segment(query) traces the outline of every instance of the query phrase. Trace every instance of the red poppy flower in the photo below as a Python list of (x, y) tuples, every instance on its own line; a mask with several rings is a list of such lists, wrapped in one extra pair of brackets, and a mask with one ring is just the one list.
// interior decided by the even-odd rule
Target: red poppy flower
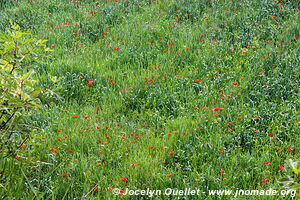
[(267, 179), (262, 179), (262, 183), (268, 183), (270, 181)]
[(86, 117), (85, 115), (84, 120), (88, 120), (89, 119), (87, 115)]
[(174, 152), (172, 151), (168, 154), (173, 155), (174, 155)]
[(223, 110), (223, 108), (220, 108), (218, 107), (213, 109), (212, 108), (212, 112), (217, 112)]
[(232, 85), (236, 87), (239, 85), (238, 82), (233, 82), (233, 84)]
[(225, 150), (220, 150), (219, 153), (221, 154), (225, 154)]
[(123, 182), (127, 182), (127, 178), (125, 177), (120, 180)]
[(273, 137), (273, 134), (271, 133), (268, 134), (269, 137)]
[(228, 122), (228, 126), (231, 126), (233, 123), (234, 122)]
[(225, 172), (224, 168), (223, 170), (222, 168), (220, 171), (220, 174), (224, 174)]
[(282, 171), (284, 170), (284, 166), (281, 165), (279, 168), (281, 172)]
[(66, 151), (69, 153), (72, 153), (74, 151), (70, 149)]
[(195, 80), (196, 83), (200, 83), (201, 81), (198, 79)]
[(15, 156), (16, 159), (20, 159), (21, 157), (18, 155)]
[(134, 135), (134, 133), (130, 133), (130, 136), (133, 137)]
[(115, 47), (114, 49), (115, 51), (119, 51), (121, 49), (119, 47)]
[(277, 151), (281, 150), (281, 148), (277, 147), (276, 150)]
[(95, 188), (94, 189), (95, 193), (96, 192), (100, 190), (100, 189), (101, 188), (97, 187)]
[(65, 177), (69, 176), (65, 173), (62, 173), (61, 176), (65, 178)]
[(149, 146), (150, 149), (154, 149), (156, 147), (152, 146)]
[(167, 177), (172, 177), (173, 175), (174, 174), (171, 173), (167, 174)]
[(88, 80), (88, 86), (91, 87), (93, 82), (93, 80)]
[(288, 152), (292, 152), (294, 150), (292, 148), (288, 148), (287, 151)]
[(266, 167), (267, 166), (271, 164), (270, 162), (265, 162)]
[(79, 117), (76, 115), (74, 115), (73, 118), (77, 119)]

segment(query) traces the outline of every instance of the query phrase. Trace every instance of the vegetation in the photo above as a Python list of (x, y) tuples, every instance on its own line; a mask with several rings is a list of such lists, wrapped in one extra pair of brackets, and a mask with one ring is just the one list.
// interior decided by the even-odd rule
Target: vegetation
[[(201, 196), (186, 196), (185, 199), (232, 199), (232, 196), (209, 195), (209, 190), (228, 189), (256, 189), (261, 190), (290, 188), (299, 189), (299, 168), (296, 160), (300, 160), (299, 109), (300, 14), (298, 1), (270, 1), (138, 0), (109, 0), (96, 2), (91, 0), (30, 0), (26, 1), (0, 1), (0, 84), (1, 128), (0, 193), (1, 199), (140, 199), (149, 197), (121, 195), (127, 189), (162, 190), (166, 188), (200, 188)], [(287, 199), (292, 197), (282, 196), (261, 196), (260, 199)], [(174, 199), (178, 196), (154, 196), (158, 199)], [(241, 196), (236, 199), (257, 199), (257, 196)], [(116, 196), (114, 188), (121, 189)]]

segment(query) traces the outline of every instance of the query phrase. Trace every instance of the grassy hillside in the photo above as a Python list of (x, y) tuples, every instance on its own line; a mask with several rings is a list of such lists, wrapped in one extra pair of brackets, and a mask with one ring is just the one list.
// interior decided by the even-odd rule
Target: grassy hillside
[[(300, 1), (271, 1), (137, 0), (103, 0), (97, 2), (90, 0), (29, 0), (13, 1), (0, 1), (0, 29), (3, 33), (9, 29), (11, 22), (15, 22), (24, 30), (29, 30), (36, 39), (47, 39), (47, 46), (53, 50), (51, 57), (31, 67), (36, 71), (35, 77), (44, 91), (53, 91), (53, 95), (41, 95), (42, 108), (21, 120), (33, 129), (30, 138), (17, 146), (14, 154), (1, 158), (0, 166), (1, 172), (0, 193), (1, 199), (138, 199), (150, 197), (122, 195), (126, 189), (155, 190), (170, 188), (199, 188), (202, 194), (185, 196), (181, 199), (232, 199), (232, 196), (209, 195), (209, 190), (226, 189), (250, 189), (267, 190), (271, 188), (280, 190), (279, 179), (287, 175), (296, 176), (286, 163), (289, 159), (300, 160), (299, 114), (300, 46), (299, 38), (300, 30)], [(260, 199), (288, 199), (284, 196), (261, 196)], [(179, 196), (159, 196), (155, 199), (174, 199)], [(114, 188), (121, 189), (121, 195), (114, 195)], [(237, 199), (258, 199), (241, 195)]]

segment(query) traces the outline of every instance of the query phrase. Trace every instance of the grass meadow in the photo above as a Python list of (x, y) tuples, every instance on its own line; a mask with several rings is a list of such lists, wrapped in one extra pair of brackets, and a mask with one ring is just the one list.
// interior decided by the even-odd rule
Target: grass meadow
[[(300, 1), (288, 1), (202, 0), (61, 0), (9, 0), (0, 2), (0, 32), (4, 33), (15, 22), (22, 30), (30, 31), (35, 39), (47, 40), (46, 44), (52, 51), (50, 56), (42, 62), (30, 66), (35, 72), (34, 77), (46, 95), (40, 95), (41, 108), (27, 113), (19, 120), (30, 129), (30, 134), (24, 141), (16, 136), (14, 153), (2, 157), (0, 163), (0, 199), (151, 199), (147, 195), (124, 195), (126, 189), (151, 190), (198, 188), (202, 191), (200, 195), (156, 195), (152, 199), (234, 199), (232, 195), (209, 195), (208, 191), (221, 189), (234, 190), (238, 189), (253, 190), (284, 189), (278, 180), (289, 175), (300, 182), (300, 175), (287, 166), (289, 160), (300, 160), (299, 114), (300, 46)], [(292, 199), (291, 195), (263, 196), (250, 196), (240, 195), (235, 199)], [(294, 199), (299, 198), (299, 189)], [(119, 189), (116, 196), (114, 188)]]

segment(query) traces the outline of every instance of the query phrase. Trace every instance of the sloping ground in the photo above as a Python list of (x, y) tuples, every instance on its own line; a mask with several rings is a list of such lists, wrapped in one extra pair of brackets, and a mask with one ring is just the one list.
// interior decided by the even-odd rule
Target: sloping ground
[(208, 196), (208, 189), (258, 189), (281, 188), (276, 180), (291, 172), (285, 162), (289, 159), (299, 160), (299, 67), (300, 53), (299, 36), (300, 30), (299, 3), (295, 1), (285, 3), (252, 1), (198, 1), (194, 0), (164, 1), (98, 1), (78, 1), (74, 4), (69, 1), (31, 1), (6, 4), (2, 9), (0, 27), (3, 31), (9, 24), (9, 19), (17, 23), (24, 29), (31, 29), (36, 37), (48, 39), (48, 46), (54, 50), (52, 58), (42, 65), (35, 67), (42, 87), (53, 87), (51, 81), (55, 76), (60, 79), (54, 88), (59, 97), (43, 97), (44, 108), (27, 121), (39, 128), (30, 141), (18, 150), (19, 159), (7, 158), (1, 160), (1, 195), (3, 199), (21, 198), (54, 199), (93, 198), (114, 199), (112, 188), (131, 189), (200, 188), (201, 196), (189, 196), (188, 199), (217, 199), (217, 196)]

